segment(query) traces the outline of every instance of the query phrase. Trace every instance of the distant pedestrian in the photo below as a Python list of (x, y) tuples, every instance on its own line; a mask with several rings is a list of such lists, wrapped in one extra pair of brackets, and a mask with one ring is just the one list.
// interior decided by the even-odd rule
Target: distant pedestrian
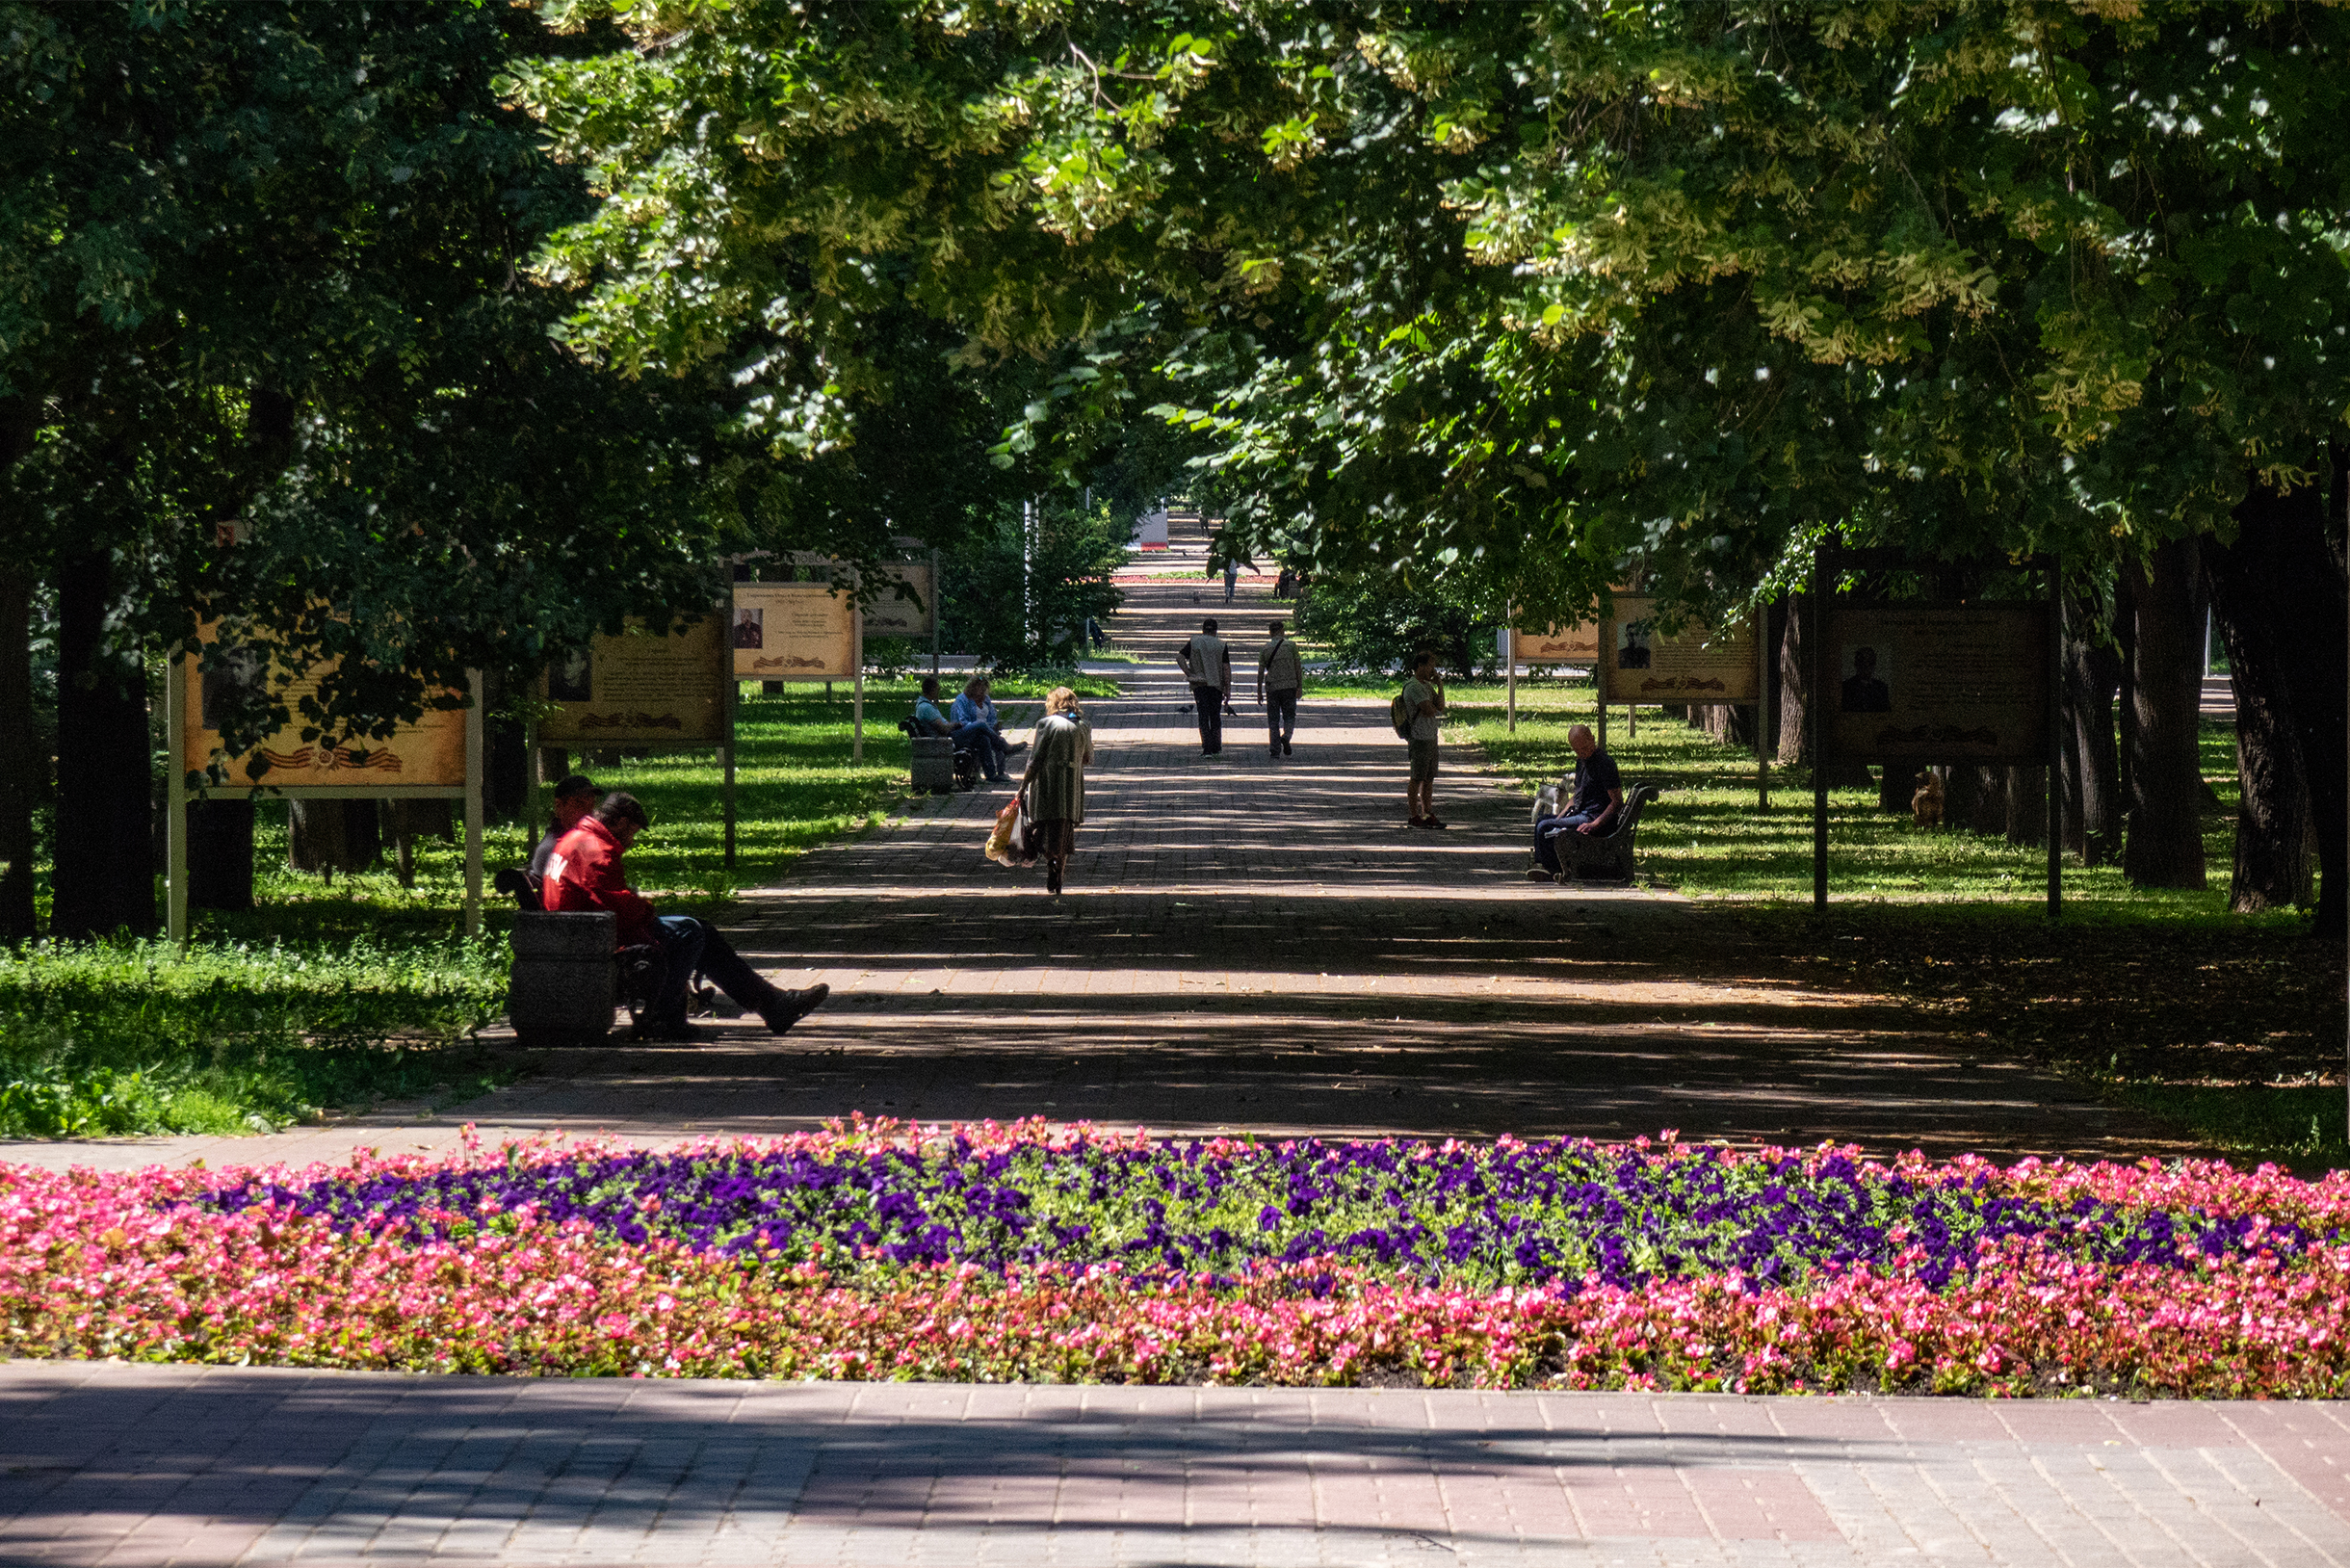
[(1072, 689), (1060, 686), (1048, 694), (1045, 717), (1035, 725), (1031, 755), (1023, 778), (1030, 823), (1030, 846), (1045, 860), (1049, 892), (1060, 894), (1066, 861), (1073, 851), (1075, 828), (1084, 821), (1084, 769), (1092, 759), (1090, 730)]
[(1269, 640), (1260, 655), (1257, 681), (1257, 699), (1265, 706), (1271, 755), (1277, 757), (1293, 754), (1292, 743), (1295, 725), (1297, 701), (1302, 686), (1302, 663), (1295, 643), (1285, 637), (1285, 622), (1276, 619), (1269, 624)]
[(1189, 639), (1178, 652), (1177, 661), (1190, 685), (1194, 697), (1203, 756), (1220, 755), (1223, 703), (1231, 685), (1230, 652), (1217, 634), (1217, 621), (1210, 617), (1203, 622), (1203, 632)]
[(1224, 566), (1225, 602), (1230, 606), (1234, 601), (1240, 570), (1237, 560), (1228, 560)]
[(1415, 657), (1412, 676), (1399, 693), (1400, 703), (1409, 718), (1407, 738), (1409, 749), (1409, 777), (1407, 798), (1411, 827), (1442, 829), (1449, 825), (1436, 816), (1433, 800), (1433, 787), (1438, 769), (1440, 721), (1447, 708), (1443, 688), (1438, 676), (1433, 652), (1423, 649)]

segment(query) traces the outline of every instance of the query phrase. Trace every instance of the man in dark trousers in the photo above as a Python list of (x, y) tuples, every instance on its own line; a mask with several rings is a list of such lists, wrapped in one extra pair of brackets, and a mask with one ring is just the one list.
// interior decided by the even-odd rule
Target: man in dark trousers
[(1573, 832), (1590, 836), (1602, 833), (1616, 820), (1622, 805), (1620, 771), (1614, 760), (1597, 745), (1592, 729), (1580, 723), (1570, 728), (1569, 743), (1578, 759), (1567, 802), (1560, 815), (1538, 820), (1534, 825), (1534, 852), (1537, 864), (1527, 873), (1530, 880), (1551, 881), (1563, 871), (1554, 840), (1562, 833)]
[(660, 943), (666, 954), (663, 985), (651, 1010), (654, 1038), (681, 1042), (698, 1037), (686, 1016), (687, 998), (692, 976), (699, 973), (779, 1035), (822, 1003), (829, 991), (825, 983), (796, 991), (776, 987), (749, 966), (718, 930), (693, 917), (657, 917), (648, 902), (629, 887), (620, 861), (649, 821), (645, 807), (628, 793), (609, 795), (561, 840), (551, 858), (541, 899), (549, 912), (608, 910), (614, 915), (618, 947)]
[(1231, 685), (1231, 663), (1229, 651), (1216, 633), (1217, 621), (1211, 618), (1204, 620), (1202, 633), (1189, 639), (1177, 654), (1177, 661), (1189, 683), (1194, 695), (1203, 757), (1220, 754), (1222, 709)]

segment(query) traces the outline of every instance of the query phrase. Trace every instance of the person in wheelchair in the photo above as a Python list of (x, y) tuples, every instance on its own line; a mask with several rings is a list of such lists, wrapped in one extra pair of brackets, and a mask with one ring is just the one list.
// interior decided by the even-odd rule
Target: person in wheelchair
[(658, 943), (665, 957), (662, 985), (649, 1014), (649, 1032), (655, 1039), (680, 1041), (698, 1037), (685, 1014), (692, 977), (698, 973), (780, 1035), (822, 1003), (829, 993), (825, 983), (796, 991), (776, 987), (749, 966), (716, 928), (692, 917), (655, 915), (651, 903), (628, 886), (621, 858), (650, 822), (645, 807), (628, 793), (607, 796), (561, 839), (551, 857), (541, 892), (543, 906), (551, 912), (613, 912), (619, 949)]

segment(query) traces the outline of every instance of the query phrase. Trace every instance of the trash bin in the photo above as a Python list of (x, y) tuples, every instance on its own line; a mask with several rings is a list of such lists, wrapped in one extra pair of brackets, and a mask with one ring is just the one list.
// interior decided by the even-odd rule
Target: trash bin
[(511, 937), (513, 961), (509, 981), (508, 1015), (522, 1043), (535, 1046), (591, 1044), (609, 1037), (615, 1006), (615, 920), (610, 911), (553, 913), (525, 911), (517, 914)]
[(911, 738), (911, 787), (920, 792), (935, 794), (951, 793), (954, 787), (953, 740), (943, 736), (916, 736)]

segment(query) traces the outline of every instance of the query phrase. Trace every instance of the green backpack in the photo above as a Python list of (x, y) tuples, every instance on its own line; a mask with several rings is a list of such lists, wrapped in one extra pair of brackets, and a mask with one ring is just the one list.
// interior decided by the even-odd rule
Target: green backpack
[(1413, 710), (1413, 705), (1407, 703), (1403, 693), (1399, 692), (1391, 701), (1391, 722), (1398, 739), (1409, 740), (1412, 725), (1417, 716)]

